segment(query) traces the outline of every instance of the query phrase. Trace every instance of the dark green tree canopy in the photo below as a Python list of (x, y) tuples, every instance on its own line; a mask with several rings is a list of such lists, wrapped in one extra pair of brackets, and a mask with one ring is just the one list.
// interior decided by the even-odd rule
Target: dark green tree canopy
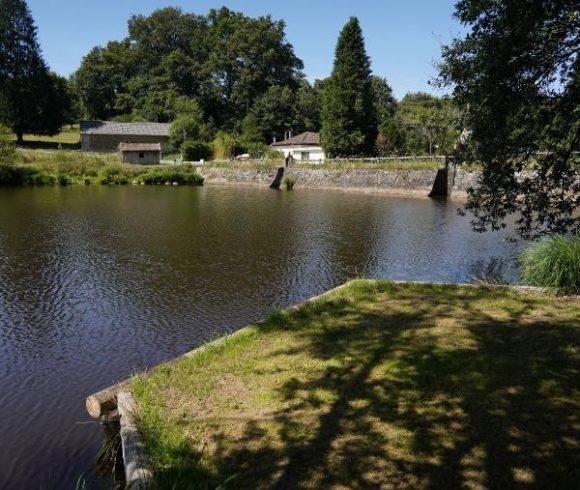
[(470, 29), (467, 35), (444, 48), (440, 82), (454, 87), (454, 95), (464, 109), (463, 159), (481, 163), (484, 169), (480, 187), (470, 192), (467, 208), (475, 214), (474, 226), (476, 230), (497, 229), (503, 227), (508, 216), (515, 215), (517, 231), (524, 237), (534, 237), (545, 233), (580, 232), (580, 147), (580, 13), (577, 0), (540, 1), (536, 0), (461, 0), (456, 5), (455, 16)]
[(170, 121), (176, 117), (174, 102), (177, 97), (184, 96), (196, 99), (204, 113), (213, 118), (213, 125), (230, 130), (239, 129), (242, 120), (252, 109), (256, 101), (262, 97), (274, 86), (288, 87), (292, 92), (298, 89), (302, 75), (303, 63), (295, 56), (292, 46), (285, 40), (284, 23), (268, 17), (251, 18), (225, 8), (211, 10), (207, 16), (185, 13), (177, 8), (165, 8), (156, 11), (149, 16), (134, 16), (129, 21), (129, 37), (121, 42), (111, 42), (104, 48), (96, 48), (85, 57), (75, 79), (88, 117), (105, 119), (124, 114), (132, 114), (152, 121)]
[(357, 17), (352, 17), (344, 27), (339, 36), (336, 48), (334, 66), (330, 79), (326, 82), (323, 96), (321, 141), (324, 148), (331, 156), (346, 156), (367, 155), (373, 153), (377, 132), (371, 76), (370, 61), (366, 52), (361, 28)]
[(37, 41), (36, 27), (25, 0), (0, 0), (0, 121), (9, 126), (16, 134), (20, 143), (24, 133), (43, 134), (57, 134), (69, 116), (72, 105), (72, 94), (67, 81), (50, 73), (42, 57), (40, 48)]

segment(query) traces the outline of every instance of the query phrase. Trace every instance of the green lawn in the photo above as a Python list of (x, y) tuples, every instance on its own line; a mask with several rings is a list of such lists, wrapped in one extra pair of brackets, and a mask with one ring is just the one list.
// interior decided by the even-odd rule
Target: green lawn
[[(23, 147), (31, 149), (61, 149), (76, 150), (80, 149), (80, 130), (77, 124), (70, 126), (66, 126), (59, 134), (52, 136), (30, 135), (26, 134), (23, 136), (24, 142)], [(13, 141), (16, 141), (16, 135), (12, 136)]]
[(341, 290), (294, 310), (276, 313), (265, 323), (242, 331), (230, 339), (176, 365), (162, 367), (149, 377), (135, 380), (134, 391), (140, 405), (139, 424), (161, 488), (210, 488), (221, 485), (231, 488), (518, 488), (522, 487), (571, 488), (577, 484), (580, 455), (580, 301), (497, 289), (426, 285), (397, 285), (388, 282), (356, 281)]

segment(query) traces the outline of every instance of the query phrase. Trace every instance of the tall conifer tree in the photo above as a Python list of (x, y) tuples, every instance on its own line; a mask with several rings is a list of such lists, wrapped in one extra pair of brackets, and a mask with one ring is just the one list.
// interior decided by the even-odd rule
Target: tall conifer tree
[(323, 98), (321, 140), (325, 151), (331, 156), (346, 157), (373, 154), (377, 133), (377, 125), (374, 111), (370, 61), (366, 52), (361, 28), (357, 17), (351, 17), (340, 33), (336, 48), (333, 72), (325, 88)]
[(0, 121), (10, 126), (17, 136), (19, 142), (22, 142), (22, 137), (25, 132), (37, 134), (54, 134), (58, 132), (62, 123), (50, 109), (55, 89), (53, 80), (43, 59), (37, 39), (36, 27), (25, 0), (0, 0)]

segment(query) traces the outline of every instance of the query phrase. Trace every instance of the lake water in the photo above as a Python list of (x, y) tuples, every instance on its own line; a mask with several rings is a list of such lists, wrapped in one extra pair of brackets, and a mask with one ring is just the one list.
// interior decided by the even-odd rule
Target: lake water
[[(103, 439), (99, 423), (90, 420), (84, 409), (86, 396), (139, 370), (186, 352), (208, 340), (265, 317), (272, 309), (289, 305), (329, 289), (354, 276), (458, 282), (470, 281), (488, 263), (503, 264), (505, 277), (514, 279), (514, 258), (518, 247), (506, 239), (508, 233), (478, 234), (471, 232), (468, 218), (457, 215), (458, 202), (444, 203), (423, 199), (392, 198), (384, 195), (298, 189), (293, 192), (275, 192), (263, 188), (206, 186), (202, 188), (169, 187), (93, 187), (0, 189), (0, 488), (72, 488), (81, 474), (87, 474)], [(91, 478), (92, 485), (103, 483)]]

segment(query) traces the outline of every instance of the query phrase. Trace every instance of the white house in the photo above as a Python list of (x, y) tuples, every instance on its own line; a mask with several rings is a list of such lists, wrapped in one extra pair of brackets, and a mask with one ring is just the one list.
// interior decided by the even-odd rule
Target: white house
[(325, 158), (325, 154), (320, 144), (319, 133), (311, 132), (305, 132), (295, 136), (294, 136), (282, 141), (273, 143), (270, 147), (282, 152), (286, 158), (290, 154), (296, 161), (323, 162)]

